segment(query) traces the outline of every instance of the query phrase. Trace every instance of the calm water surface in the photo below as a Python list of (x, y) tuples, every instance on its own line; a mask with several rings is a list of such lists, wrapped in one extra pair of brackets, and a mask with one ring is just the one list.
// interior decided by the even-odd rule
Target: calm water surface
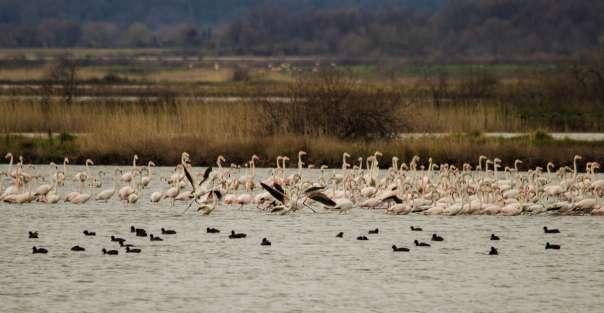
[[(12, 206), (1, 204), (0, 239), (0, 312), (147, 312), (154, 311), (177, 312), (601, 312), (604, 305), (604, 218), (593, 217), (391, 216), (382, 213), (357, 209), (346, 215), (301, 213), (285, 216), (266, 215), (249, 206), (242, 209), (221, 207), (211, 216), (199, 217), (191, 210), (183, 215), (184, 206), (152, 205), (146, 201), (151, 192), (160, 188), (157, 181), (136, 206), (124, 207), (115, 200), (106, 204), (93, 202), (79, 206), (69, 204)], [(126, 254), (121, 250), (119, 256), (103, 256), (100, 249), (118, 247), (108, 239), (110, 235), (120, 235), (144, 250), (140, 255)], [(164, 242), (152, 242), (129, 234), (129, 225), (140, 226), (157, 235), (162, 227), (178, 230), (175, 236), (162, 235)], [(428, 249), (412, 247), (413, 239), (428, 241), (434, 231), (446, 238)], [(377, 227), (381, 230), (378, 235), (369, 235), (369, 241), (356, 241), (355, 237)], [(232, 229), (247, 233), (247, 239), (230, 240), (227, 233)], [(48, 255), (31, 255), (33, 244), (50, 249)], [(389, 247), (393, 244), (412, 248), (410, 253), (393, 253)], [(543, 225), (561, 229), (560, 235), (543, 235)], [(560, 251), (544, 251), (545, 241), (563, 245)], [(27, 239), (27, 230), (39, 230), (41, 239)], [(68, 250), (76, 243), (86, 248), (87, 252), (73, 253)], [(274, 244), (270, 247), (259, 246), (262, 237), (268, 237)], [(221, 234), (205, 234), (207, 226), (222, 229)], [(499, 248), (500, 256), (486, 255), (491, 245)], [(96, 231), (97, 237), (85, 237), (80, 233), (85, 229)], [(498, 242), (488, 241), (491, 233), (497, 233), (502, 240)], [(425, 232), (410, 232), (410, 225), (422, 226)], [(340, 230), (345, 234), (343, 240), (334, 236)]]

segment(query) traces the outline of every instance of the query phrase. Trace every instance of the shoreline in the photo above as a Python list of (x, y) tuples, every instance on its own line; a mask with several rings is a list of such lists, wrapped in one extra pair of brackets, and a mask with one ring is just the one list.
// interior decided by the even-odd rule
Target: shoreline
[[(308, 137), (292, 135), (242, 138), (218, 140), (198, 136), (152, 137), (134, 141), (116, 138), (112, 141), (100, 134), (92, 134), (88, 136), (65, 134), (55, 137), (0, 136), (0, 153), (5, 154), (9, 152), (16, 156), (23, 155), (25, 162), (35, 164), (62, 163), (64, 157), (68, 157), (73, 165), (83, 164), (86, 159), (91, 159), (98, 165), (131, 165), (132, 156), (136, 154), (143, 160), (152, 160), (159, 166), (172, 166), (180, 163), (180, 153), (184, 151), (190, 153), (196, 166), (214, 166), (216, 158), (221, 154), (226, 158), (225, 167), (232, 163), (242, 165), (254, 154), (259, 156), (258, 166), (273, 167), (277, 156), (283, 155), (290, 157), (289, 165), (294, 166), (297, 161), (297, 154), (301, 149), (309, 154), (304, 163), (312, 164), (317, 168), (324, 164), (332, 168), (340, 168), (342, 163), (342, 154), (347, 151), (352, 157), (348, 160), (351, 165), (359, 165), (359, 157), (364, 158), (378, 150), (384, 154), (379, 163), (382, 168), (390, 167), (393, 155), (399, 158), (399, 163), (408, 162), (415, 154), (421, 158), (420, 164), (428, 164), (428, 158), (432, 158), (435, 164), (450, 164), (460, 168), (465, 163), (475, 166), (480, 155), (502, 159), (502, 173), (507, 165), (512, 168), (515, 160), (523, 160), (521, 170), (533, 169), (537, 167), (545, 168), (548, 162), (553, 162), (556, 169), (562, 166), (572, 166), (572, 160), (575, 155), (583, 155), (580, 171), (584, 171), (586, 162), (598, 162), (604, 165), (604, 141), (558, 140), (537, 132), (524, 136), (509, 138), (496, 138), (478, 134), (454, 134), (442, 137), (365, 140), (345, 140), (329, 137)], [(101, 140), (109, 141), (100, 144)]]

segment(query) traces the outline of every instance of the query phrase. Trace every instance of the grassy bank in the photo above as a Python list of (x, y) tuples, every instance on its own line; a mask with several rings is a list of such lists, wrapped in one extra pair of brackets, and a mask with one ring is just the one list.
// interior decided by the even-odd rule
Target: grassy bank
[[(523, 168), (545, 166), (547, 162), (553, 162), (557, 165), (571, 165), (573, 156), (577, 154), (582, 155), (586, 161), (604, 162), (604, 142), (586, 142), (566, 140), (560, 141), (549, 138), (541, 133), (535, 133), (515, 139), (486, 138), (478, 134), (456, 134), (440, 138), (426, 138), (395, 140), (355, 141), (324, 137), (318, 138), (293, 135), (262, 137), (246, 136), (219, 140), (201, 136), (167, 135), (144, 136), (132, 130), (130, 139), (124, 138), (123, 133), (93, 134), (79, 137), (64, 135), (59, 138), (28, 138), (17, 136), (4, 136), (0, 142), (0, 151), (24, 156), (28, 162), (37, 163), (60, 162), (66, 155), (80, 164), (87, 158), (91, 158), (98, 164), (110, 164), (125, 165), (130, 164), (132, 155), (137, 154), (144, 160), (152, 160), (161, 165), (173, 165), (179, 163), (181, 151), (187, 151), (193, 156), (195, 165), (213, 165), (218, 155), (224, 155), (230, 163), (242, 164), (254, 154), (258, 154), (261, 158), (259, 163), (264, 166), (273, 166), (275, 158), (279, 155), (287, 155), (294, 161), (298, 150), (306, 150), (309, 154), (309, 163), (318, 166), (325, 164), (333, 168), (341, 166), (341, 153), (348, 152), (353, 156), (352, 160), (370, 155), (377, 150), (385, 153), (381, 164), (388, 166), (393, 155), (407, 162), (415, 155), (421, 156), (424, 163), (431, 156), (436, 163), (447, 163), (459, 166), (466, 162), (475, 165), (478, 155), (486, 155), (491, 158), (498, 157), (507, 165), (511, 166), (516, 159), (524, 160)], [(291, 166), (295, 166), (295, 162), (291, 162)]]

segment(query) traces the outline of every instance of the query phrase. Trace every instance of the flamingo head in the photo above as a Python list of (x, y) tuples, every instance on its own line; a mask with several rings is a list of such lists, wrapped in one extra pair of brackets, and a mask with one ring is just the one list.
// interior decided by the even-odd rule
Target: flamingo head
[(139, 158), (137, 154), (136, 153), (133, 157), (134, 160), (138, 160)]
[(9, 159), (14, 157), (13, 156), (12, 153), (8, 153), (5, 155), (5, 159)]
[(322, 170), (324, 170), (328, 168), (328, 166), (326, 165), (321, 165), (320, 168)]
[(64, 159), (64, 163), (67, 164), (71, 163), (70, 162), (68, 158), (66, 156)]
[(94, 163), (91, 159), (87, 159), (85, 163), (87, 165), (94, 165)]
[(575, 162), (577, 160), (581, 160), (582, 158), (583, 157), (579, 155), (575, 155), (574, 158)]
[(255, 155), (253, 155), (251, 160), (253, 161), (258, 160), (260, 160), (259, 156), (258, 156), (254, 154)]
[(148, 164), (149, 167), (155, 167), (156, 165), (153, 161), (149, 161)]
[(379, 156), (382, 157), (383, 156), (382, 152), (378, 151), (377, 150), (374, 154), (375, 157)]
[(299, 151), (298, 155), (301, 157), (302, 156), (307, 155), (307, 152), (303, 151)]

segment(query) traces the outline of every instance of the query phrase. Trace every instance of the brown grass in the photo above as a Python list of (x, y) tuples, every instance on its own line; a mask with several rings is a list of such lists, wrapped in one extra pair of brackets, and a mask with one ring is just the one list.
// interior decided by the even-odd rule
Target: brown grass
[[(258, 111), (252, 103), (159, 103), (150, 105), (130, 104), (77, 105), (53, 104), (46, 113), (39, 103), (0, 103), (0, 132), (45, 132), (49, 129), (56, 132), (68, 132), (77, 134), (74, 140), (60, 143), (58, 139), (30, 139), (6, 136), (0, 140), (0, 151), (23, 155), (30, 160), (37, 162), (58, 161), (65, 155), (75, 159), (93, 158), (98, 164), (127, 164), (133, 154), (167, 165), (178, 162), (180, 153), (185, 150), (195, 157), (195, 164), (212, 164), (219, 154), (225, 155), (229, 162), (241, 163), (254, 154), (262, 156), (262, 165), (273, 165), (275, 157), (279, 155), (295, 156), (299, 149), (309, 151), (310, 163), (321, 165), (339, 166), (342, 152), (347, 152), (356, 157), (369, 155), (375, 151), (382, 151), (385, 156), (384, 164), (388, 164), (392, 155), (407, 161), (414, 155), (419, 155), (426, 159), (429, 155), (437, 162), (446, 162), (459, 165), (464, 162), (475, 163), (475, 159), (482, 154), (503, 159), (509, 165), (517, 158), (524, 160), (527, 165), (542, 166), (548, 161), (558, 163), (569, 162), (574, 154), (583, 154), (586, 160), (604, 161), (604, 145), (600, 142), (591, 143), (583, 142), (543, 140), (535, 136), (515, 139), (503, 139), (485, 138), (479, 135), (453, 135), (443, 138), (355, 140), (338, 139), (328, 136), (307, 136), (291, 134), (280, 134), (266, 135), (263, 131), (265, 121), (258, 117)], [(482, 115), (454, 114), (460, 119), (464, 117), (474, 119)]]

